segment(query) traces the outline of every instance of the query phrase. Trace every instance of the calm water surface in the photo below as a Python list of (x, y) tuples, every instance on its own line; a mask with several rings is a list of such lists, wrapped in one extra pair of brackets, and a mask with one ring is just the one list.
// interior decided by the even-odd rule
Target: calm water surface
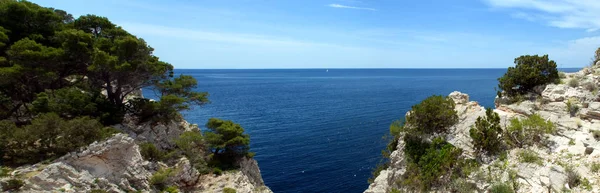
[[(301, 70), (176, 70), (176, 74), (184, 74), (194, 76), (199, 82), (198, 90), (210, 92), (210, 104), (185, 112), (185, 117), (189, 122), (198, 124), (202, 127), (210, 117), (215, 117), (232, 120), (242, 125), (251, 137), (251, 151), (255, 152), (265, 182), (275, 193), (316, 192), (363, 192), (368, 186), (367, 180), (370, 176), (372, 169), (380, 161), (380, 152), (386, 146), (382, 136), (388, 133), (388, 126), (392, 121), (402, 117), (412, 106), (430, 95), (446, 95), (456, 90), (469, 94), (472, 100), (477, 101), (485, 107), (493, 107), (497, 78), (504, 74), (505, 69), (328, 69), (306, 69)], [(152, 97), (152, 91), (144, 90), (145, 96)], [(578, 69), (562, 69), (568, 71), (575, 71)]]

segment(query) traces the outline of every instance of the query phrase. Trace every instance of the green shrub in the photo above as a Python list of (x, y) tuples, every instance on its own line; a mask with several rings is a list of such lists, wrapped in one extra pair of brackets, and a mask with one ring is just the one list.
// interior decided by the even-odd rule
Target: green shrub
[(509, 67), (504, 75), (498, 79), (499, 83), (498, 88), (505, 92), (510, 98), (520, 94), (524, 94), (532, 90), (535, 86), (548, 84), (549, 83), (558, 83), (559, 77), (556, 63), (548, 58), (548, 55), (541, 56), (535, 55), (525, 55), (514, 59), (515, 67)]
[(520, 121), (517, 117), (510, 120), (510, 124), (507, 128), (507, 142), (513, 146), (520, 147), (537, 144), (544, 145), (548, 142), (545, 134), (550, 134), (555, 132), (556, 126), (550, 121), (546, 121), (538, 115), (534, 114), (527, 118)]
[(2, 187), (2, 191), (12, 191), (19, 190), (24, 184), (25, 183), (21, 180), (13, 178), (10, 178)]
[(568, 83), (569, 86), (572, 87), (578, 87), (579, 85), (579, 80), (576, 78), (571, 78)]
[(486, 118), (478, 117), (474, 126), (470, 129), (469, 133), (472, 140), (473, 146), (475, 151), (479, 153), (485, 153), (489, 155), (493, 155), (499, 153), (503, 145), (500, 134), (502, 133), (502, 129), (500, 125), (500, 118), (498, 114), (494, 112), (491, 108), (486, 108)]
[(92, 193), (109, 193), (105, 190), (99, 189), (93, 189), (89, 192)]
[(543, 163), (542, 160), (536, 152), (529, 150), (523, 150), (518, 152), (518, 157), (520, 162), (527, 163), (534, 163), (540, 165), (544, 164)]
[(568, 183), (571, 188), (578, 186), (581, 182), (581, 178), (579, 174), (578, 173), (574, 171), (572, 167), (566, 167), (565, 170), (565, 172), (567, 176), (566, 182)]
[(575, 140), (574, 139), (570, 139), (569, 143), (568, 143), (570, 146), (575, 145)]
[[(206, 160), (206, 153), (208, 150), (204, 141), (203, 137), (201, 133), (197, 131), (186, 131), (179, 136), (175, 141), (177, 147), (182, 154), (186, 156), (190, 162), (199, 172), (204, 173), (209, 173), (210, 169)], [(217, 167), (221, 167), (218, 164)]]
[(600, 171), (600, 162), (593, 162), (592, 164), (591, 162), (590, 169), (591, 171), (595, 173), (599, 171)]
[(401, 191), (395, 188), (392, 188), (390, 192), (391, 193), (401, 193)]
[(567, 100), (566, 104), (567, 108), (567, 112), (572, 116), (575, 116), (578, 111), (579, 111), (579, 107), (576, 101), (576, 99), (571, 98)]
[(589, 180), (587, 178), (583, 178), (581, 181), (581, 187), (586, 190), (588, 191), (592, 191), (592, 189), (593, 189), (591, 184)]
[(178, 187), (176, 186), (171, 186), (167, 187), (164, 191), (163, 189), (163, 192), (170, 193), (179, 193)]
[(231, 188), (227, 187), (226, 186), (223, 190), (223, 193), (236, 193), (236, 189)]
[(372, 170), (371, 174), (371, 178), (370, 176), (367, 181), (368, 181), (369, 184), (373, 183), (376, 177), (379, 176), (380, 172), (388, 168), (389, 166), (388, 162), (383, 161), (385, 162), (381, 162)]
[(145, 142), (141, 144), (140, 145), (140, 152), (142, 156), (145, 160), (154, 161), (159, 161), (163, 159), (164, 155), (164, 153), (156, 147), (153, 143), (149, 142)]
[(12, 171), (12, 169), (7, 167), (4, 167), (0, 166), (0, 178), (9, 176), (11, 171)]
[(566, 74), (563, 72), (559, 72), (558, 74), (560, 79), (562, 79), (566, 78)]
[(236, 167), (234, 163), (237, 159), (248, 155), (250, 139), (248, 134), (245, 134), (243, 129), (240, 125), (229, 120), (223, 120), (215, 118), (211, 118), (206, 125), (208, 130), (204, 132), (204, 140), (205, 140), (209, 150), (213, 156), (209, 165), (220, 167), (224, 169), (232, 168)]
[(413, 106), (410, 112), (406, 117), (407, 124), (410, 125), (410, 132), (417, 132), (427, 134), (442, 133), (447, 132), (447, 129), (458, 122), (458, 116), (455, 110), (455, 103), (451, 98), (447, 97), (443, 97), (438, 95), (434, 95), (427, 98), (420, 103)]
[(5, 165), (19, 166), (25, 164), (31, 164), (61, 156), (69, 152), (76, 150), (80, 147), (86, 146), (92, 142), (104, 139), (112, 135), (116, 130), (112, 128), (103, 127), (97, 120), (87, 117), (80, 117), (70, 120), (65, 120), (53, 113), (42, 114), (31, 121), (31, 124), (18, 128), (9, 121), (4, 121), (0, 122), (0, 145), (5, 150), (2, 159)]
[(214, 173), (212, 174), (218, 175), (222, 175), (223, 172), (222, 169), (218, 168), (213, 168), (212, 172)]
[(452, 192), (463, 193), (469, 193), (476, 192), (477, 188), (476, 184), (468, 182), (466, 179), (460, 178), (456, 178), (458, 179), (453, 180), (451, 184), (450, 185), (450, 190), (451, 188)]
[[(462, 150), (453, 146), (453, 145), (438, 137), (436, 138), (430, 143), (418, 141), (412, 145), (418, 145), (418, 147), (413, 147), (412, 149), (417, 151), (409, 151), (409, 161), (407, 171), (404, 175), (403, 185), (423, 191), (429, 190), (430, 187), (444, 183), (448, 183), (459, 161), (459, 157), (462, 153)], [(426, 145), (424, 153), (420, 150)], [(447, 179), (441, 179), (439, 178), (446, 175)]]
[(497, 183), (493, 185), (492, 185), (489, 190), (490, 193), (512, 193), (516, 192), (511, 188), (511, 186), (505, 183)]
[(151, 184), (157, 188), (159, 190), (165, 190), (167, 187), (167, 183), (168, 179), (172, 176), (174, 172), (173, 169), (169, 168), (165, 168), (167, 169), (162, 169), (158, 171), (151, 176), (150, 183)]

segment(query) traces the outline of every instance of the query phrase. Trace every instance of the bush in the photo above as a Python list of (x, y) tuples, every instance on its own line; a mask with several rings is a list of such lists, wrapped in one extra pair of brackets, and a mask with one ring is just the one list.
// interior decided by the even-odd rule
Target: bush
[(153, 143), (149, 142), (145, 142), (141, 144), (140, 145), (140, 152), (143, 158), (150, 161), (158, 161), (163, 159), (164, 155), (164, 153), (156, 147)]
[(222, 175), (223, 171), (219, 168), (213, 168), (213, 172), (212, 170), (213, 174), (218, 175)]
[(1, 188), (2, 188), (2, 191), (12, 191), (19, 190), (24, 184), (25, 183), (21, 180), (12, 178), (7, 181), (6, 182)]
[[(449, 182), (452, 173), (459, 162), (459, 157), (462, 153), (462, 150), (453, 146), (453, 145), (438, 137), (434, 139), (432, 143), (423, 142), (411, 143), (417, 147), (409, 147), (409, 143), (406, 143), (407, 148), (418, 151), (411, 151), (407, 152), (405, 148), (405, 153), (410, 157), (407, 170), (404, 176), (403, 185), (424, 191), (429, 190), (430, 187)], [(423, 149), (425, 144), (427, 144), (424, 153), (420, 150)], [(444, 180), (439, 178), (443, 176), (447, 177)]]
[(525, 55), (514, 59), (515, 67), (509, 67), (506, 73), (498, 79), (499, 83), (498, 88), (505, 92), (510, 98), (520, 94), (524, 94), (530, 91), (532, 91), (535, 86), (548, 84), (549, 83), (558, 83), (559, 77), (556, 63), (548, 58), (548, 55), (541, 56), (535, 55)]
[(9, 176), (11, 171), (12, 171), (12, 169), (7, 167), (4, 167), (0, 166), (0, 178)]
[(505, 140), (513, 146), (520, 147), (537, 144), (546, 145), (547, 142), (545, 134), (550, 134), (555, 132), (556, 127), (551, 121), (546, 121), (536, 114), (534, 114), (527, 118), (520, 121), (517, 117), (510, 120), (510, 124), (507, 128), (507, 132), (506, 137), (509, 139)]
[(489, 190), (490, 193), (514, 193), (514, 192), (510, 185), (509, 185), (505, 183), (497, 183), (493, 185), (492, 185)]
[(593, 137), (597, 140), (600, 140), (600, 130), (590, 130), (590, 133), (591, 131)]
[(579, 110), (579, 106), (577, 104), (576, 99), (571, 98), (567, 100), (566, 104), (567, 108), (567, 113), (568, 111), (571, 116), (575, 116), (576, 114)]
[(420, 103), (416, 105), (412, 106), (411, 110), (406, 117), (407, 125), (410, 125), (411, 131), (409, 132), (417, 132), (426, 134), (443, 133), (447, 132), (447, 129), (458, 122), (458, 118), (457, 113), (454, 108), (455, 108), (455, 103), (451, 98), (447, 97), (443, 97), (438, 95), (434, 95), (427, 98)]
[(206, 145), (202, 136), (200, 132), (194, 131), (186, 131), (179, 136), (175, 141), (178, 149), (187, 157), (190, 162), (199, 172), (204, 173), (208, 173), (209, 171), (208, 165), (205, 157), (207, 150), (208, 152)]
[(590, 171), (594, 172), (595, 173), (599, 171), (600, 171), (600, 162), (594, 162), (592, 163), (591, 163), (590, 167)]
[(373, 183), (375, 179), (381, 172), (382, 171), (388, 168), (389, 166), (388, 162), (379, 162), (376, 167), (372, 170), (371, 175), (372, 176), (367, 179), (369, 180), (367, 180), (369, 184)]
[(178, 186), (170, 186), (166, 188), (163, 192), (170, 193), (179, 193), (179, 191), (177, 187)]
[(2, 158), (5, 165), (19, 166), (25, 164), (31, 164), (61, 156), (69, 152), (76, 150), (80, 147), (86, 146), (92, 142), (104, 139), (110, 136), (117, 131), (113, 128), (104, 127), (97, 120), (87, 117), (79, 117), (68, 121), (61, 118), (57, 115), (53, 113), (47, 113), (39, 116), (32, 120), (31, 124), (18, 128), (12, 123), (8, 121), (1, 121), (0, 126), (0, 142), (5, 150)]
[(236, 193), (236, 190), (232, 188), (226, 187), (223, 189), (223, 193)]
[(99, 189), (93, 189), (89, 192), (92, 193), (109, 193), (105, 190)]
[(150, 180), (150, 184), (151, 184), (157, 188), (159, 190), (165, 190), (167, 187), (167, 183), (168, 179), (172, 176), (174, 172), (173, 169), (169, 168), (165, 168), (167, 169), (161, 169), (152, 175)]
[(498, 114), (494, 112), (491, 108), (486, 108), (486, 118), (478, 117), (474, 126), (469, 131), (475, 151), (479, 153), (485, 153), (491, 155), (498, 153), (502, 148), (503, 143), (502, 142), (500, 134), (502, 133), (502, 129), (500, 126), (500, 118)]
[(540, 165), (544, 164), (538, 154), (533, 151), (529, 150), (523, 150), (518, 152), (519, 161), (525, 163), (534, 163)]
[(568, 85), (571, 87), (578, 87), (579, 85), (579, 80), (577, 78), (573, 78), (569, 80)]
[(566, 181), (571, 188), (578, 186), (581, 182), (581, 178), (579, 174), (578, 173), (574, 171), (572, 167), (567, 167), (565, 168), (565, 172), (567, 176), (567, 177)]
[(559, 73), (559, 78), (562, 79), (566, 78), (566, 74), (563, 72), (559, 72), (558, 75)]
[(228, 120), (222, 120), (212, 117), (206, 125), (208, 131), (205, 131), (204, 135), (209, 149), (213, 156), (211, 162), (218, 164), (219, 167), (226, 168), (235, 167), (234, 163), (237, 159), (248, 155), (250, 138), (248, 134), (244, 134), (244, 130), (240, 125)]

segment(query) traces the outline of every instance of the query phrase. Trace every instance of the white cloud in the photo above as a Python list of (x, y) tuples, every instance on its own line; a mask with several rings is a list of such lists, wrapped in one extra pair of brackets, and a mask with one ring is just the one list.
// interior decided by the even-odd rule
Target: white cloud
[(562, 28), (582, 28), (592, 32), (595, 29), (600, 28), (600, 10), (600, 0), (484, 0), (491, 6), (495, 8), (501, 8), (518, 9), (511, 15), (514, 17), (524, 19), (531, 21), (542, 21), (551, 26)]
[(367, 10), (372, 11), (377, 11), (377, 10), (373, 8), (361, 7), (348, 6), (339, 4), (330, 4), (327, 6), (334, 8), (351, 9)]

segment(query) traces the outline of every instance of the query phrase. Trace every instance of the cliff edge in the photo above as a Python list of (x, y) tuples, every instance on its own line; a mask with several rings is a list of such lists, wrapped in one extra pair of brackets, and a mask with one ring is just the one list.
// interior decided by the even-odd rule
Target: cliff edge
[[(474, 185), (474, 192), (485, 192), (497, 182), (511, 182), (517, 192), (562, 192), (566, 191), (581, 192), (600, 192), (600, 97), (597, 92), (600, 85), (600, 65), (591, 66), (574, 73), (564, 73), (561, 77), (561, 84), (551, 84), (534, 89), (536, 93), (524, 96), (520, 101), (512, 102), (505, 98), (496, 97), (494, 110), (500, 117), (501, 129), (506, 130), (512, 118), (525, 118), (535, 114), (555, 125), (556, 132), (545, 135), (548, 145), (508, 149), (504, 158), (498, 157), (478, 157), (484, 161), (476, 171), (471, 173), (468, 178), (464, 179), (467, 183)], [(463, 150), (462, 156), (469, 158), (476, 158), (469, 132), (474, 125), (478, 117), (487, 115), (485, 109), (476, 102), (470, 101), (468, 95), (455, 91), (448, 96), (456, 103), (455, 109), (459, 118), (458, 123), (452, 126), (445, 137), (449, 143)], [(399, 182), (407, 169), (406, 159), (403, 150), (405, 144), (401, 137), (395, 149), (391, 154), (388, 167), (380, 172), (364, 193), (381, 193), (399, 190), (404, 190)], [(523, 152), (533, 152), (537, 157), (535, 163), (523, 161)], [(433, 192), (448, 192), (453, 190), (444, 188), (454, 186), (452, 184), (442, 188), (431, 187)]]

